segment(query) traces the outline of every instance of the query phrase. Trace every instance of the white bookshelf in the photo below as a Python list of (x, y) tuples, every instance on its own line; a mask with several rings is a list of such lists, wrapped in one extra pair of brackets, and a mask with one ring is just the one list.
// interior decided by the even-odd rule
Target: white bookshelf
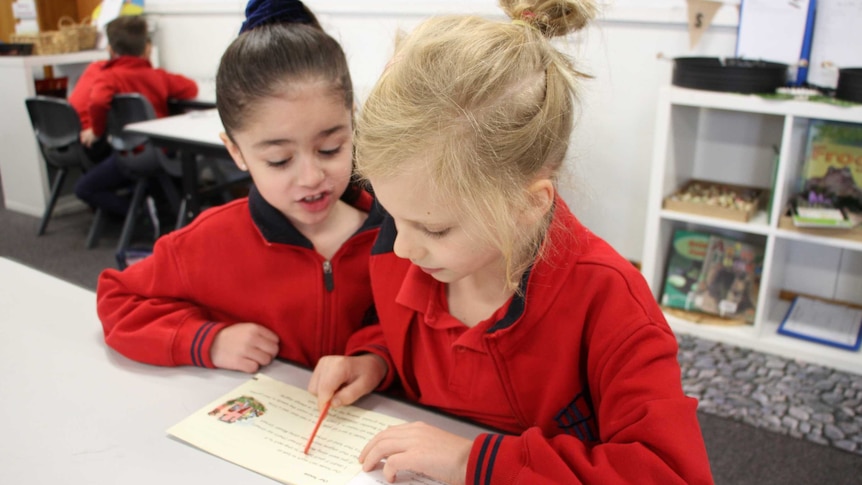
[[(757, 96), (703, 91), (665, 86), (659, 95), (642, 262), (642, 271), (657, 299), (661, 296), (670, 240), (675, 229), (693, 229), (728, 235), (762, 244), (766, 248), (754, 323), (747, 326), (729, 326), (697, 323), (669, 314), (665, 315), (674, 331), (806, 361), (862, 375), (862, 354), (777, 334), (777, 328), (790, 304), (778, 297), (781, 290), (862, 304), (862, 237), (851, 239), (802, 232), (780, 226), (779, 221), (787, 201), (796, 191), (806, 144), (808, 124), (814, 118), (862, 124), (862, 107), (841, 107), (815, 102), (768, 100)], [(675, 192), (691, 178), (768, 189), (773, 202), (744, 223), (663, 209), (662, 200)]]

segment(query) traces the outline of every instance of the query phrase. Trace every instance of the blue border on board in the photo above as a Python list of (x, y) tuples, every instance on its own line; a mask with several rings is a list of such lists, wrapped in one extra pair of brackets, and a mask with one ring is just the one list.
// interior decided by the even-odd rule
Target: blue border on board
[(809, 0), (809, 5), (804, 36), (800, 57), (800, 61), (805, 61), (797, 67), (797, 73), (795, 81), (791, 84), (798, 86), (805, 84), (807, 82), (808, 66), (812, 45), (814, 24), (816, 13), (816, 8), (817, 0)]

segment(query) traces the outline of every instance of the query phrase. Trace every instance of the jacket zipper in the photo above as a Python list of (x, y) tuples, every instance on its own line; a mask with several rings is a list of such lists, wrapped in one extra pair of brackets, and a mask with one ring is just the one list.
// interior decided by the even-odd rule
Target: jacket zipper
[(323, 324), (320, 329), (319, 355), (324, 355), (331, 352), (327, 352), (329, 343), (329, 330), (331, 326), (330, 317), (331, 307), (331, 294), (334, 288), (334, 282), (332, 270), (332, 263), (327, 259), (322, 265), (324, 280), (324, 287), (326, 291), (323, 296)]
[(323, 262), (324, 283), (325, 287), (328, 292), (332, 292), (334, 288), (334, 284), (331, 261), (327, 260)]

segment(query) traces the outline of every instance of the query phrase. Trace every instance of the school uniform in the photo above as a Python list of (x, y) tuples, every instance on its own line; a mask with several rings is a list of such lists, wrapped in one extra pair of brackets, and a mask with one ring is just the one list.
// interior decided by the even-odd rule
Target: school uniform
[(75, 190), (76, 196), (94, 208), (100, 208), (113, 216), (124, 217), (128, 210), (129, 198), (116, 194), (118, 190), (132, 185), (133, 180), (119, 165), (105, 136), (108, 114), (114, 94), (139, 93), (149, 100), (157, 117), (168, 116), (168, 98), (187, 99), (197, 96), (198, 88), (194, 81), (184, 76), (153, 68), (148, 59), (132, 56), (120, 56), (109, 60), (93, 62), (85, 69), (69, 99), (81, 119), (82, 129), (92, 129), (97, 139), (92, 146), (86, 149), (88, 157), (95, 162), (101, 162), (86, 172), (76, 183)]
[(449, 315), (444, 285), (391, 251), (396, 232), (390, 218), (384, 221), (370, 262), (372, 283), (380, 324), (356, 352), (373, 352), (385, 359), (390, 367), (383, 388), (398, 380), (410, 400), (468, 418), (502, 431), (480, 435), (474, 442), (468, 464), (466, 484), (537, 484), (586, 483), (693, 484), (712, 483), (705, 447), (696, 416), (696, 400), (683, 394), (675, 339), (641, 274), (612, 248), (578, 222), (561, 199), (557, 198), (543, 255), (522, 278), (521, 291), (491, 317), (470, 329)]
[(97, 292), (97, 307), (107, 344), (130, 359), (150, 364), (168, 366), (192, 365), (213, 368), (210, 351), (215, 335), (227, 326), (242, 322), (258, 323), (275, 332), (280, 339), (278, 357), (311, 367), (324, 355), (343, 354), (348, 348), (348, 338), (368, 321), (373, 312), (367, 260), (382, 217), (368, 192), (360, 192), (353, 206), (370, 214), (361, 228), (342, 245), (331, 259), (327, 260), (313, 249), (313, 245), (277, 210), (252, 189), (249, 196), (203, 212), (189, 226), (165, 235), (156, 242), (152, 255), (122, 271), (107, 269), (100, 275)]
[[(109, 61), (105, 60), (103, 61), (95, 61), (88, 65), (78, 79), (73, 90), (68, 97), (68, 101), (78, 114), (82, 130), (90, 129), (91, 125), (89, 110), (90, 100), (90, 94), (92, 90), (93, 84), (104, 68), (105, 64)], [(112, 154), (112, 148), (105, 137), (100, 137), (89, 147), (83, 147), (86, 155), (93, 163), (98, 163), (105, 159)]]
[(78, 79), (73, 90), (68, 96), (68, 100), (78, 114), (82, 129), (87, 129), (91, 127), (90, 114), (90, 95), (95, 82), (109, 61), (103, 60), (101, 61), (94, 61), (87, 66)]
[(104, 63), (98, 75), (93, 77), (90, 89), (89, 110), (90, 126), (96, 136), (101, 137), (105, 131), (108, 112), (114, 95), (122, 93), (139, 93), (150, 101), (158, 118), (169, 116), (167, 101), (171, 98), (188, 99), (196, 97), (199, 89), (194, 81), (184, 76), (153, 67), (147, 59), (133, 56), (119, 56)]

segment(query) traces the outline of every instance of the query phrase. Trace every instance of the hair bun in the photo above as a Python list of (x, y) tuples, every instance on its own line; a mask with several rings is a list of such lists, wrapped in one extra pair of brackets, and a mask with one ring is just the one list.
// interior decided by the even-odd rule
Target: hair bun
[(250, 0), (247, 5), (245, 13), (246, 19), (240, 29), (240, 33), (253, 29), (261, 25), (273, 23), (294, 23), (315, 24), (316, 20), (311, 15), (303, 3), (297, 0)]
[(597, 15), (598, 9), (594, 0), (499, 0), (500, 5), (510, 18), (525, 23), (541, 32), (544, 36), (549, 37), (563, 36), (581, 29), (587, 25)]

